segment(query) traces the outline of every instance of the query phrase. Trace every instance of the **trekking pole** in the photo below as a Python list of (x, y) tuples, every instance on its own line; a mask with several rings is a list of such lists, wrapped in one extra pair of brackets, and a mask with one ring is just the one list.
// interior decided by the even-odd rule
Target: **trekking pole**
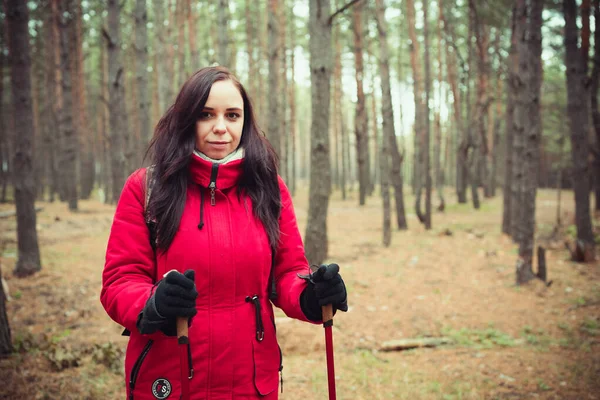
[(182, 317), (178, 317), (176, 321), (177, 327), (177, 335), (180, 360), (181, 382), (181, 400), (190, 400), (189, 385), (189, 381), (193, 375), (193, 371), (190, 367), (191, 363), (191, 356), (190, 345), (188, 335), (188, 318)]
[(328, 382), (329, 400), (336, 400), (335, 377), (334, 364), (333, 341), (332, 331), (333, 321), (333, 313), (332, 304), (322, 306), (323, 325), (325, 332), (326, 353)]

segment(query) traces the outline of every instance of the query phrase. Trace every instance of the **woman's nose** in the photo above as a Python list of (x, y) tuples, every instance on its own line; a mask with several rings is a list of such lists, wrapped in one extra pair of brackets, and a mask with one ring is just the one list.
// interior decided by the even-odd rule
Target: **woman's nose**
[(222, 133), (226, 132), (226, 126), (223, 118), (218, 118), (215, 122), (215, 124), (213, 128), (213, 131), (216, 133)]

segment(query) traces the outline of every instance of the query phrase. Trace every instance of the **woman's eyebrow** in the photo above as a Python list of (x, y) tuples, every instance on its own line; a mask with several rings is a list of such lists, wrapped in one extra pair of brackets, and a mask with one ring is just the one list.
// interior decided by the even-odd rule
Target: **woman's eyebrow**
[[(225, 110), (229, 111), (242, 111), (242, 109), (238, 107), (230, 107)], [(205, 110), (213, 111), (214, 109), (215, 108), (209, 107), (204, 107)]]

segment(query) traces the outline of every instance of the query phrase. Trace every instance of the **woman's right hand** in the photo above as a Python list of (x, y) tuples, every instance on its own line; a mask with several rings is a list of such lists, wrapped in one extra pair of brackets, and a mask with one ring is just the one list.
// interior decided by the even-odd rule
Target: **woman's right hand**
[(194, 282), (195, 276), (194, 270), (187, 270), (182, 274), (176, 270), (172, 270), (161, 280), (157, 287), (154, 295), (155, 299), (156, 312), (163, 318), (171, 320), (180, 317), (184, 317), (188, 318), (192, 317), (197, 313), (196, 306), (196, 299), (198, 295)]

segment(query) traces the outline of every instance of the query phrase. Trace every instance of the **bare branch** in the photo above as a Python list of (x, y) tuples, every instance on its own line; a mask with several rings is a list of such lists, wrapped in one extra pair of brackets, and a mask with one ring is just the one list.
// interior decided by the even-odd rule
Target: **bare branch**
[(353, 5), (362, 0), (351, 0), (351, 1), (339, 9), (330, 16), (328, 20), (328, 25), (331, 25), (335, 16), (342, 13)]

